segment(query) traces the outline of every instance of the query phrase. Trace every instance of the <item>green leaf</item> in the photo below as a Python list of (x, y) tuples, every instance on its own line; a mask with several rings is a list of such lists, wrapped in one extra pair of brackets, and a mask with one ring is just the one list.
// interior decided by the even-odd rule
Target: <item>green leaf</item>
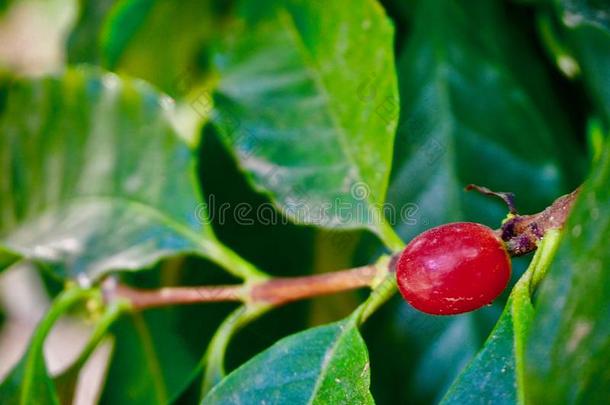
[[(227, 331), (226, 320), (212, 339), (210, 335), (218, 325), (219, 312), (224, 314), (226, 308), (216, 309), (200, 307), (198, 308), (167, 308), (148, 311), (142, 314), (131, 314), (115, 324), (112, 331), (115, 338), (114, 349), (100, 403), (105, 404), (113, 404), (127, 399), (131, 404), (165, 404), (175, 401), (194, 380), (200, 388), (198, 377), (209, 359), (205, 353), (206, 342), (223, 352), (212, 354), (221, 363), (224, 356), (224, 348), (218, 340), (229, 339), (234, 331)], [(200, 323), (199, 327), (191, 326), (192, 321)], [(247, 318), (240, 321), (247, 322)]]
[(513, 339), (513, 321), (511, 315), (512, 300), (508, 301), (507, 308), (493, 330), (489, 338), (482, 349), (466, 369), (461, 373), (453, 384), (441, 403), (446, 404), (472, 403), (477, 404), (487, 403), (490, 399), (499, 404), (516, 404), (515, 373)]
[(455, 381), (443, 399), (442, 404), (486, 404), (490, 402), (503, 404), (526, 403), (524, 394), (527, 384), (524, 375), (525, 353), (525, 341), (531, 325), (534, 311), (531, 296), (539, 279), (544, 275), (550, 264), (557, 248), (559, 239), (559, 231), (549, 231), (539, 247), (529, 268), (514, 287), (506, 304), (504, 311), (482, 349)]
[(6, 249), (1, 246), (0, 247), (0, 272), (1, 272), (9, 267), (14, 263), (18, 261), (20, 258), (19, 254), (17, 254)]
[[(462, 191), (465, 184), (476, 183), (498, 190), (517, 192), (516, 202), (520, 212), (534, 212), (540, 210), (575, 182), (574, 172), (578, 173), (583, 154), (580, 148), (569, 146), (570, 127), (563, 118), (567, 114), (558, 106), (540, 57), (531, 50), (531, 40), (517, 29), (521, 21), (510, 20), (512, 13), (497, 1), (427, 1), (411, 2), (409, 33), (399, 58), (397, 70), (400, 86), (401, 113), (395, 148), (393, 169), (388, 196), (389, 204), (407, 209), (408, 218), (398, 226), (399, 234), (406, 240), (435, 225), (460, 220), (477, 221), (496, 227), (506, 214), (506, 207), (490, 198)], [(502, 311), (500, 302), (471, 314), (439, 319), (419, 313), (398, 300), (381, 311), (379, 320), (364, 331), (373, 359), (385, 366), (373, 369), (373, 393), (379, 403), (411, 402), (416, 403), (438, 402), (462, 369), (477, 353)], [(527, 268), (528, 258), (512, 260), (517, 275)], [(574, 159), (570, 164), (567, 158), (571, 153)]]
[(368, 346), (372, 364), (377, 366), (372, 368), (372, 394), (378, 404), (410, 403), (417, 404), (438, 403), (454, 380), (482, 346), (498, 318), (504, 305), (498, 302), (474, 312), (450, 317), (431, 316), (420, 312), (409, 306), (399, 295), (377, 312), (364, 326), (363, 334)]
[[(199, 401), (200, 376), (206, 346), (223, 320), (237, 305), (233, 303), (202, 303), (149, 309), (140, 313), (126, 314), (113, 324), (110, 333), (114, 338), (113, 350), (101, 397), (101, 404), (112, 404), (124, 402), (127, 398), (131, 404), (166, 404), (177, 399), (189, 385), (197, 385), (195, 397)], [(150, 271), (122, 275), (123, 283), (144, 288), (162, 288), (168, 285), (213, 285), (231, 283), (231, 277), (219, 270), (206, 261), (196, 257), (166, 259)]]
[(145, 79), (172, 95), (183, 95), (189, 92), (203, 79), (207, 64), (204, 48), (210, 44), (212, 36), (219, 27), (220, 20), (213, 1), (182, 1), (178, 7), (173, 0), (124, 0), (117, 3), (105, 21), (102, 34), (101, 52), (104, 66), (111, 70), (125, 73)]
[(8, 405), (28, 405), (33, 403), (43, 405), (49, 404), (58, 405), (59, 400), (53, 380), (49, 376), (45, 362), (43, 349), (45, 339), (58, 318), (75, 303), (93, 295), (92, 291), (77, 289), (68, 289), (55, 299), (50, 309), (36, 328), (25, 353), (20, 361), (4, 380), (0, 386), (0, 403)]
[(12, 0), (0, 0), (0, 19), (4, 13), (10, 6), (12, 2)]
[(393, 170), (388, 201), (398, 207), (410, 204), (417, 209), (415, 221), (404, 221), (399, 228), (401, 236), (407, 240), (430, 226), (465, 219), (488, 223), (498, 221), (506, 215), (506, 209), (487, 197), (464, 193), (464, 186), (470, 183), (483, 184), (493, 189), (516, 192), (518, 209), (528, 212), (540, 210), (573, 183), (582, 165), (582, 151), (568, 141), (570, 127), (556, 101), (540, 61), (530, 48), (529, 39), (509, 24), (499, 1), (451, 1), (430, 0), (417, 2), (412, 31), (398, 62), (401, 106), (401, 115), (395, 149)]
[(99, 0), (95, 1), (83, 0), (78, 0), (78, 15), (75, 23), (67, 39), (66, 46), (66, 51), (67, 59), (69, 64), (85, 63), (100, 63), (100, 54), (101, 30), (105, 20), (113, 6), (119, 1), (117, 0)]
[(223, 379), (226, 374), (224, 364), (228, 344), (238, 330), (273, 308), (267, 305), (259, 306), (241, 306), (229, 315), (220, 326), (210, 341), (206, 350), (205, 359), (205, 371), (202, 384), (202, 394), (205, 395), (209, 390)]
[(610, 361), (610, 253), (607, 246), (610, 239), (610, 144), (606, 141), (602, 156), (584, 186), (565, 227), (565, 233), (549, 274), (542, 284), (531, 331), (527, 341), (526, 376), (528, 383), (527, 398), (532, 403), (543, 401), (547, 403), (604, 403), (610, 396), (610, 375), (607, 368)]
[(115, 339), (115, 345), (107, 378), (100, 403), (111, 404), (120, 399), (136, 404), (166, 404), (188, 384), (191, 373), (197, 368), (198, 357), (192, 355), (180, 337), (175, 332), (173, 311), (164, 309), (143, 314), (132, 314), (119, 320), (112, 329)]
[(600, 113), (604, 115), (606, 123), (610, 125), (610, 77), (607, 73), (610, 69), (610, 8), (607, 2), (597, 1), (555, 0), (557, 14), (566, 32), (568, 43), (573, 50), (582, 74), (583, 81), (598, 107)]
[[(298, 276), (311, 273), (313, 265), (313, 240), (316, 229), (309, 227), (304, 227), (291, 223), (271, 206), (269, 199), (252, 189), (227, 148), (222, 142), (212, 126), (206, 126), (199, 151), (198, 173), (208, 206), (209, 217), (219, 238), (242, 256), (276, 276)], [(238, 215), (238, 208), (246, 205), (252, 208)], [(223, 214), (223, 207), (233, 207), (227, 212)], [(296, 309), (292, 304), (289, 308)]]
[(214, 59), (220, 77), (214, 99), (216, 111), (212, 120), (220, 130), (224, 140), (235, 152), (240, 163), (257, 189), (268, 193), (277, 206), (294, 221), (326, 227), (349, 228), (367, 227), (378, 233), (389, 245), (401, 246), (385, 223), (379, 219), (380, 204), (384, 202), (391, 161), (393, 137), (397, 116), (397, 99), (392, 47), (393, 29), (382, 9), (373, 0), (360, 0), (351, 3), (349, 8), (334, 2), (326, 4), (296, 0), (260, 4), (246, 3)]
[(365, 344), (352, 317), (336, 323), (315, 328), (284, 338), (231, 373), (203, 399), (202, 404), (249, 403), (286, 404), (321, 404), (340, 403), (373, 404), (373, 399), (369, 391), (369, 367), (368, 356)]
[(83, 281), (96, 279), (110, 270), (137, 270), (150, 265), (164, 257), (188, 252), (207, 257), (240, 277), (257, 276), (257, 270), (216, 240), (207, 219), (196, 184), (192, 152), (181, 141), (170, 123), (172, 101), (141, 82), (124, 80), (110, 74), (102, 74), (86, 70), (69, 70), (63, 76), (16, 83), (9, 92), (4, 113), (0, 118), (0, 170), (3, 174), (0, 183), (1, 246), (26, 258), (51, 264), (56, 273), (65, 277), (80, 277)]

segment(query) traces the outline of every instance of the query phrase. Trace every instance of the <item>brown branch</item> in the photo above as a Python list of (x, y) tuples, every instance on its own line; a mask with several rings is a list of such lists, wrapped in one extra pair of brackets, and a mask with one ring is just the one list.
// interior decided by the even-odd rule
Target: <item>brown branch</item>
[(530, 215), (516, 215), (508, 219), (496, 232), (506, 243), (507, 250), (511, 256), (520, 256), (528, 253), (536, 249), (537, 243), (549, 229), (560, 229), (562, 228), (577, 197), (580, 191), (580, 187), (572, 192), (558, 198), (548, 207), (544, 210), (536, 214)]
[(254, 286), (251, 291), (251, 298), (255, 301), (267, 302), (276, 305), (280, 305), (289, 302), (315, 296), (324, 295), (370, 286), (377, 274), (377, 268), (372, 265), (341, 271), (310, 276), (291, 278), (279, 278), (267, 281)]
[(244, 294), (244, 287), (239, 285), (202, 286), (182, 287), (166, 287), (158, 289), (142, 289), (136, 288), (123, 284), (117, 284), (114, 279), (107, 279), (103, 286), (104, 297), (106, 302), (119, 298), (127, 299), (131, 304), (133, 308), (138, 310), (157, 307), (179, 304), (187, 304), (207, 302), (241, 301)]
[(246, 301), (271, 304), (276, 306), (297, 300), (370, 286), (373, 282), (377, 274), (377, 268), (371, 265), (336, 272), (309, 276), (290, 278), (277, 278), (265, 281), (252, 285), (249, 290), (243, 285), (200, 286), (194, 287), (169, 287), (148, 290), (135, 288), (122, 284), (117, 284), (116, 279), (107, 279), (103, 286), (104, 296), (107, 302), (113, 299), (122, 298), (129, 300), (135, 310), (139, 310), (156, 307), (180, 304), (188, 304), (208, 302), (239, 301)]

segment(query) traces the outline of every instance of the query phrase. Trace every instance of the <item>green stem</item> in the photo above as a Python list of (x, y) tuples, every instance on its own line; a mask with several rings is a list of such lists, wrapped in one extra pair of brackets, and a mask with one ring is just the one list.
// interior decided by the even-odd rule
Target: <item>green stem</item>
[(82, 368), (105, 336), (109, 328), (118, 318), (123, 313), (129, 310), (131, 306), (129, 302), (125, 300), (115, 300), (110, 302), (101, 317), (97, 322), (89, 339), (76, 361), (54, 379), (58, 390), (58, 394), (62, 403), (72, 403), (79, 374)]
[(236, 332), (245, 325), (259, 317), (272, 308), (270, 305), (257, 305), (255, 306), (241, 306), (229, 315), (223, 322), (217, 330), (211, 340), (204, 356), (205, 366), (205, 370), (202, 385), (202, 397), (225, 376), (224, 359), (227, 347), (231, 339)]
[(60, 293), (52, 303), (48, 311), (40, 323), (34, 335), (34, 336), (43, 338), (47, 336), (57, 319), (73, 305), (77, 302), (87, 299), (100, 297), (98, 290), (84, 289), (77, 287), (70, 287), (61, 293)]
[[(26, 355), (26, 370), (33, 367), (36, 360), (39, 356), (43, 356), (43, 348), (45, 339), (58, 319), (62, 315), (73, 305), (80, 301), (92, 298), (99, 298), (99, 291), (90, 289), (83, 289), (76, 287), (72, 287), (65, 290), (56, 297), (48, 311), (37, 327), (31, 339), (31, 345)], [(35, 403), (37, 399), (27, 397), (36, 390), (31, 390), (31, 385), (39, 383), (33, 379), (35, 373), (26, 372), (23, 379), (20, 403), (24, 404)]]
[(402, 250), (405, 246), (405, 244), (401, 238), (391, 226), (387, 221), (382, 221), (378, 233), (378, 235), (386, 247), (392, 252), (397, 252)]
[(77, 360), (67, 369), (62, 374), (68, 373), (72, 369), (80, 369), (86, 362), (105, 336), (110, 327), (119, 317), (123, 313), (128, 311), (131, 307), (130, 303), (125, 300), (115, 300), (110, 303), (96, 324), (92, 333), (88, 341), (82, 350)]
[(219, 241), (215, 241), (211, 246), (206, 246), (206, 249), (209, 253), (209, 258), (214, 262), (225, 269), (230, 273), (239, 278), (249, 282), (253, 282), (265, 280), (269, 278), (269, 276), (254, 265), (243, 258), (235, 252), (223, 244)]
[(372, 285), (372, 291), (366, 301), (357, 308), (353, 315), (357, 321), (358, 325), (362, 325), (374, 312), (394, 295), (397, 290), (397, 286), (395, 274), (390, 267), (390, 263), (391, 257), (384, 256), (375, 264), (379, 271), (376, 281)]

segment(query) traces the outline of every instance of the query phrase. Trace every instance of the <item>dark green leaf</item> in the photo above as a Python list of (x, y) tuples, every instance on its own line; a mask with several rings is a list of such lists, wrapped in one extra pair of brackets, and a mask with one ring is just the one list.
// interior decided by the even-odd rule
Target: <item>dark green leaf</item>
[(191, 252), (207, 257), (239, 275), (250, 274), (251, 267), (217, 241), (207, 223), (206, 211), (202, 208), (194, 174), (194, 160), (190, 150), (179, 138), (170, 123), (172, 100), (151, 90), (145, 83), (123, 80), (113, 75), (73, 69), (61, 77), (15, 83), (8, 96), (5, 112), (0, 119), (0, 164), (1, 216), (0, 245), (27, 258), (50, 263), (59, 275), (94, 279), (111, 270), (138, 270), (166, 256)]
[(452, 386), (442, 402), (444, 404), (484, 404), (490, 401), (500, 404), (516, 404), (516, 381), (515, 372), (513, 323), (511, 312), (512, 300), (508, 301), (506, 309), (482, 349), (470, 364), (467, 369), (462, 372)]
[(120, 399), (135, 404), (165, 404), (175, 395), (185, 388), (198, 365), (200, 357), (192, 355), (180, 337), (176, 334), (174, 322), (176, 318), (172, 310), (165, 309), (146, 314), (146, 318), (139, 314), (133, 314), (119, 321), (113, 328), (115, 339), (115, 346), (101, 403), (113, 404)]
[(308, 330), (281, 340), (271, 347), (231, 373), (204, 398), (202, 404), (244, 404), (255, 403), (278, 404), (372, 404), (373, 400), (369, 391), (369, 366), (367, 350), (352, 317), (340, 322)]
[(536, 286), (536, 282), (542, 277), (548, 268), (555, 253), (559, 238), (559, 231), (550, 231), (545, 236), (525, 274), (521, 277), (513, 289), (507, 302), (503, 313), (491, 334), (482, 349), (456, 380), (443, 400), (442, 404), (486, 404), (490, 402), (504, 404), (525, 403), (524, 393), (528, 383), (524, 380), (525, 348), (525, 341), (531, 325), (534, 309), (531, 299), (531, 295)]
[(496, 305), (472, 313), (451, 317), (441, 317), (424, 314), (412, 308), (401, 297), (397, 297), (384, 307), (365, 324), (363, 334), (369, 348), (372, 365), (372, 392), (377, 404), (393, 404), (397, 403), (422, 404), (438, 403), (453, 381), (459, 373), (477, 353), (493, 326), (500, 312)]
[(605, 115), (606, 123), (610, 125), (610, 76), (608, 72), (610, 68), (610, 5), (607, 1), (583, 0), (556, 0), (558, 16), (566, 30), (569, 43), (573, 50), (582, 74), (583, 80), (594, 99), (600, 112)]
[(527, 342), (526, 368), (528, 385), (527, 395), (530, 403), (575, 403), (584, 404), (605, 403), (610, 397), (610, 376), (608, 365), (610, 361), (610, 252), (607, 245), (610, 238), (610, 145), (607, 141), (602, 156), (593, 170), (581, 193), (565, 228), (565, 234), (548, 276), (543, 282), (538, 300), (532, 329)]
[(396, 246), (390, 231), (379, 221), (379, 204), (384, 202), (390, 165), (394, 130), (397, 117), (397, 100), (392, 48), (393, 30), (382, 9), (373, 0), (358, 0), (345, 9), (344, 4), (287, 0), (278, 2), (250, 3), (243, 7), (215, 61), (220, 77), (214, 101), (217, 108), (214, 120), (227, 144), (231, 146), (253, 183), (259, 190), (267, 192), (284, 213), (296, 222), (343, 228), (369, 227)]
[(81, 63), (100, 63), (100, 53), (101, 31), (103, 24), (111, 9), (119, 0), (99, 0), (95, 1), (83, 0), (78, 0), (78, 6), (79, 10), (77, 20), (68, 37), (66, 45), (66, 51), (68, 63), (72, 64)]
[[(565, 146), (570, 127), (563, 118), (565, 114), (557, 105), (540, 59), (531, 49), (531, 40), (523, 35), (511, 13), (495, 1), (425, 1), (411, 2), (412, 10), (410, 32), (397, 69), (400, 84), (401, 114), (395, 148), (394, 165), (387, 201), (395, 206), (408, 208), (407, 217), (398, 228), (405, 241), (434, 225), (461, 220), (484, 222), (495, 228), (507, 212), (506, 207), (491, 198), (462, 191), (467, 183), (477, 183), (502, 191), (515, 191), (517, 206), (521, 212), (533, 212), (543, 208), (574, 181), (572, 171), (578, 172), (582, 154), (579, 148)], [(502, 302), (471, 314), (448, 319), (426, 316), (397, 301), (381, 310), (380, 319), (371, 319), (371, 329), (364, 329), (372, 359), (385, 365), (373, 369), (373, 392), (379, 403), (405, 402), (426, 404), (439, 401), (453, 380), (479, 349), (501, 313)], [(530, 258), (513, 260), (515, 275), (522, 274)], [(569, 164), (562, 161), (570, 153), (575, 160)]]
[[(517, 395), (516, 356), (515, 349), (516, 339), (520, 339), (522, 344), (524, 338), (523, 334), (516, 335), (515, 330), (517, 322), (513, 315), (515, 311), (522, 311), (521, 316), (529, 320), (533, 310), (530, 303), (522, 308), (515, 307), (515, 301), (511, 295), (502, 315), (483, 347), (469, 365), (458, 376), (443, 399), (441, 404), (486, 404), (490, 402), (507, 405), (517, 403)], [(519, 326), (521, 331), (528, 324)]]
[[(453, 382), (481, 348), (490, 334), (502, 312), (510, 291), (506, 291), (505, 295), (490, 305), (473, 312), (449, 317), (428, 315), (414, 309), (399, 296), (386, 305), (365, 324), (363, 334), (369, 349), (372, 364), (383, 364), (383, 367), (373, 367), (371, 389), (377, 404), (389, 404), (397, 403), (422, 404), (439, 403)], [(513, 285), (524, 272), (530, 259), (513, 259)]]
[(205, 360), (205, 371), (202, 386), (203, 396), (226, 376), (225, 366), (225, 358), (228, 344), (239, 329), (251, 322), (272, 308), (272, 306), (262, 305), (257, 307), (253, 306), (241, 306), (227, 317), (219, 327), (210, 342), (206, 351)]
[(417, 2), (413, 31), (398, 62), (401, 104), (401, 115), (395, 148), (393, 172), (388, 201), (399, 207), (412, 204), (417, 207), (416, 222), (404, 221), (398, 231), (407, 239), (433, 225), (464, 219), (486, 222), (497, 221), (506, 214), (505, 208), (486, 197), (463, 193), (463, 187), (470, 183), (485, 185), (495, 190), (516, 192), (518, 209), (527, 212), (541, 209), (574, 182), (573, 172), (578, 173), (582, 160), (582, 152), (569, 143), (569, 126), (556, 102), (540, 62), (532, 52), (527, 38), (509, 25), (499, 1), (447, 1), (431, 0)]
[(1, 17), (3, 13), (7, 10), (12, 2), (12, 0), (0, 0), (0, 17)]
[[(208, 215), (218, 237), (242, 256), (274, 276), (293, 276), (306, 274), (312, 271), (313, 242), (315, 229), (292, 224), (275, 209), (267, 198), (252, 189), (243, 175), (229, 151), (219, 138), (212, 126), (206, 126), (199, 152), (198, 172), (202, 188), (205, 192), (205, 200), (208, 204)], [(251, 211), (238, 213), (243, 206), (251, 207)], [(231, 209), (223, 211), (225, 206)], [(275, 249), (269, 249), (270, 243)]]
[(0, 272), (12, 265), (14, 263), (18, 261), (20, 257), (19, 254), (17, 254), (6, 249), (1, 246), (0, 247)]
[[(138, 314), (130, 314), (123, 317), (112, 326), (111, 333), (114, 338), (114, 347), (101, 397), (101, 403), (112, 404), (124, 402), (127, 397), (130, 404), (165, 404), (174, 400), (195, 380), (198, 392), (187, 403), (200, 400), (201, 381), (198, 377), (202, 368), (205, 349), (219, 325), (236, 304), (203, 304), (187, 305), (150, 309)], [(147, 272), (121, 274), (123, 282), (143, 288), (159, 288), (167, 285), (169, 279), (172, 284), (183, 285), (205, 285), (226, 284), (231, 282), (232, 278), (208, 262), (196, 257), (167, 259)]]

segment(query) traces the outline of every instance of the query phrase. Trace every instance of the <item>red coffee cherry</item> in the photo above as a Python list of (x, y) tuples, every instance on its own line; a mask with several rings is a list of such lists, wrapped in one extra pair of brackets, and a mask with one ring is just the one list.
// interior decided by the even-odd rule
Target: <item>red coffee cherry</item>
[(440, 315), (458, 314), (474, 310), (492, 302), (505, 288), (510, 278), (511, 268), (510, 258), (500, 238), (493, 233), (492, 229), (478, 223), (458, 222), (438, 226), (422, 233), (412, 240), (403, 251), (398, 261), (396, 274), (398, 286), (403, 297), (415, 308), (426, 313)]

